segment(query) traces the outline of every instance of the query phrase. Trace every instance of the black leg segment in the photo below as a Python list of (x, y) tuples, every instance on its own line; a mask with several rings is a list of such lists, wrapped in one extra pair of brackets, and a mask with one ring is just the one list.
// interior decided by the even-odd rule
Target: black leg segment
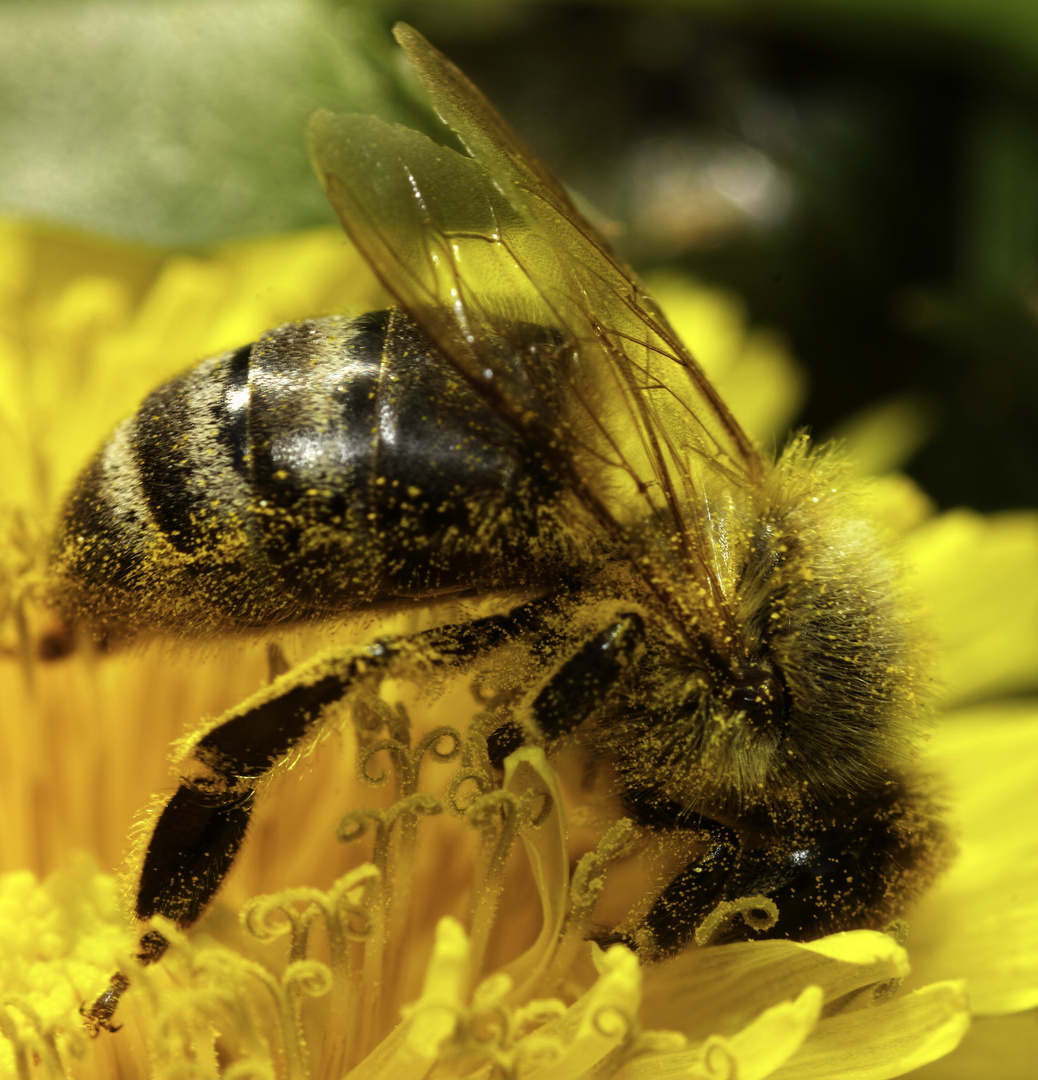
[(240, 848), (248, 825), (253, 799), (252, 790), (228, 799), (226, 795), (218, 797), (184, 784), (175, 793), (160, 815), (149, 844), (138, 887), (135, 912), (141, 920), (160, 914), (183, 926), (189, 926), (199, 918), (221, 885)]
[(709, 846), (705, 853), (690, 864), (670, 882), (656, 900), (645, 919), (644, 926), (651, 934), (656, 947), (665, 952), (673, 952), (690, 939), (697, 927), (723, 899), (738, 858), (738, 841), (732, 830), (715, 822), (699, 819)]
[(623, 677), (628, 674), (644, 648), (644, 622), (636, 613), (626, 613), (580, 646), (558, 669), (533, 703), (532, 718), (538, 730), (547, 738), (557, 738), (578, 726), (605, 701), (606, 697)]

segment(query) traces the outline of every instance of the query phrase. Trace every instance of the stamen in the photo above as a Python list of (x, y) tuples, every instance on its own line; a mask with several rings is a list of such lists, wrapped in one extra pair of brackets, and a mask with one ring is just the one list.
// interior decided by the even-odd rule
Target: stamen
[(709, 942), (723, 925), (736, 915), (741, 915), (744, 921), (751, 929), (762, 931), (770, 930), (778, 922), (779, 910), (774, 901), (763, 895), (738, 898), (734, 901), (721, 901), (702, 922), (696, 929), (695, 938), (697, 945), (704, 946)]

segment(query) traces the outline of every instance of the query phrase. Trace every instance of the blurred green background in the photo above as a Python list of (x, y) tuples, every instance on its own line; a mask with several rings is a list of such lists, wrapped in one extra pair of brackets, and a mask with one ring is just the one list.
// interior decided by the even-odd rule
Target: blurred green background
[(471, 0), (467, 3), (300, 0), (10, 0), (0, 4), (0, 211), (150, 246), (204, 248), (229, 238), (270, 233), (332, 220), (306, 159), (304, 119), (315, 106), (378, 113), (416, 126), (429, 123), (387, 29), (399, 18), (409, 21), (462, 66), (562, 178), (620, 228), (614, 242), (641, 271), (673, 266), (743, 295), (752, 323), (779, 328), (810, 375), (811, 392), (802, 421), (823, 436), (869, 406), (897, 403), (919, 428), (919, 444), (907, 467), (941, 506), (967, 504), (983, 509), (1038, 505), (1038, 8), (1034, 0), (708, 0), (590, 3)]

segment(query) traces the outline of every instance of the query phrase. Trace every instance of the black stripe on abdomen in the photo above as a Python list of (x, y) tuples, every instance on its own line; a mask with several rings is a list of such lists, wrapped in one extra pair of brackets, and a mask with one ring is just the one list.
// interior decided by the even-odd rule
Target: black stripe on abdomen
[(250, 345), (205, 362), (156, 389), (138, 409), (133, 447), (139, 471), (141, 488), (154, 523), (175, 550), (193, 556), (212, 546), (226, 530), (248, 528), (248, 516), (242, 513), (251, 495), (246, 465), (247, 455), (248, 374)]

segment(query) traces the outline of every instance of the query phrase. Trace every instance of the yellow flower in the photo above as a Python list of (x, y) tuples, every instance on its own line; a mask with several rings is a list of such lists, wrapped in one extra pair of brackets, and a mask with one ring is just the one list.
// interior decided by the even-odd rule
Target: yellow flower
[[(448, 688), (434, 701), (403, 681), (356, 702), (319, 747), (266, 784), (244, 852), (210, 913), (187, 935), (159, 922), (172, 947), (162, 962), (144, 970), (134, 965), (135, 931), (122, 913), (150, 816), (175, 784), (165, 749), (201, 717), (219, 715), (262, 685), (273, 658), (264, 640), (149, 646), (132, 653), (41, 662), (34, 655), (50, 624), (31, 604), (49, 514), (94, 446), (154, 385), (191, 360), (239, 344), (287, 318), (379, 304), (376, 289), (339, 234), (324, 232), (237, 245), (211, 258), (156, 259), (9, 225), (0, 232), (0, 592), (4, 751), (0, 764), (0, 1075), (24, 1077), (582, 1077), (891, 1078), (953, 1052), (973, 1016), (1004, 1016), (1038, 1006), (1038, 856), (1029, 840), (1037, 797), (1030, 776), (1038, 708), (974, 704), (1035, 685), (1038, 523), (1032, 515), (988, 521), (963, 514), (929, 517), (925, 502), (904, 480), (886, 480), (882, 491), (891, 524), (903, 530), (937, 636), (950, 701), (975, 703), (942, 717), (932, 743), (961, 834), (961, 858), (913, 915), (911, 939), (859, 930), (808, 944), (774, 941), (689, 949), (673, 960), (645, 968), (621, 945), (603, 950), (585, 940), (593, 911), (611, 896), (610, 858), (623, 849), (626, 828), (569, 799), (565, 770), (531, 747), (510, 756), (502, 785), (492, 783), (481, 718), (466, 687)], [(748, 334), (732, 300), (664, 281), (658, 290), (680, 324), (687, 312), (690, 340), (738, 414), (760, 438), (775, 437), (795, 410), (796, 378), (776, 341)], [(115, 1017), (122, 1030), (89, 1040), (78, 1008), (103, 991), (116, 969), (131, 980)], [(296, 660), (328, 641), (302, 631), (278, 637), (279, 649)]]

